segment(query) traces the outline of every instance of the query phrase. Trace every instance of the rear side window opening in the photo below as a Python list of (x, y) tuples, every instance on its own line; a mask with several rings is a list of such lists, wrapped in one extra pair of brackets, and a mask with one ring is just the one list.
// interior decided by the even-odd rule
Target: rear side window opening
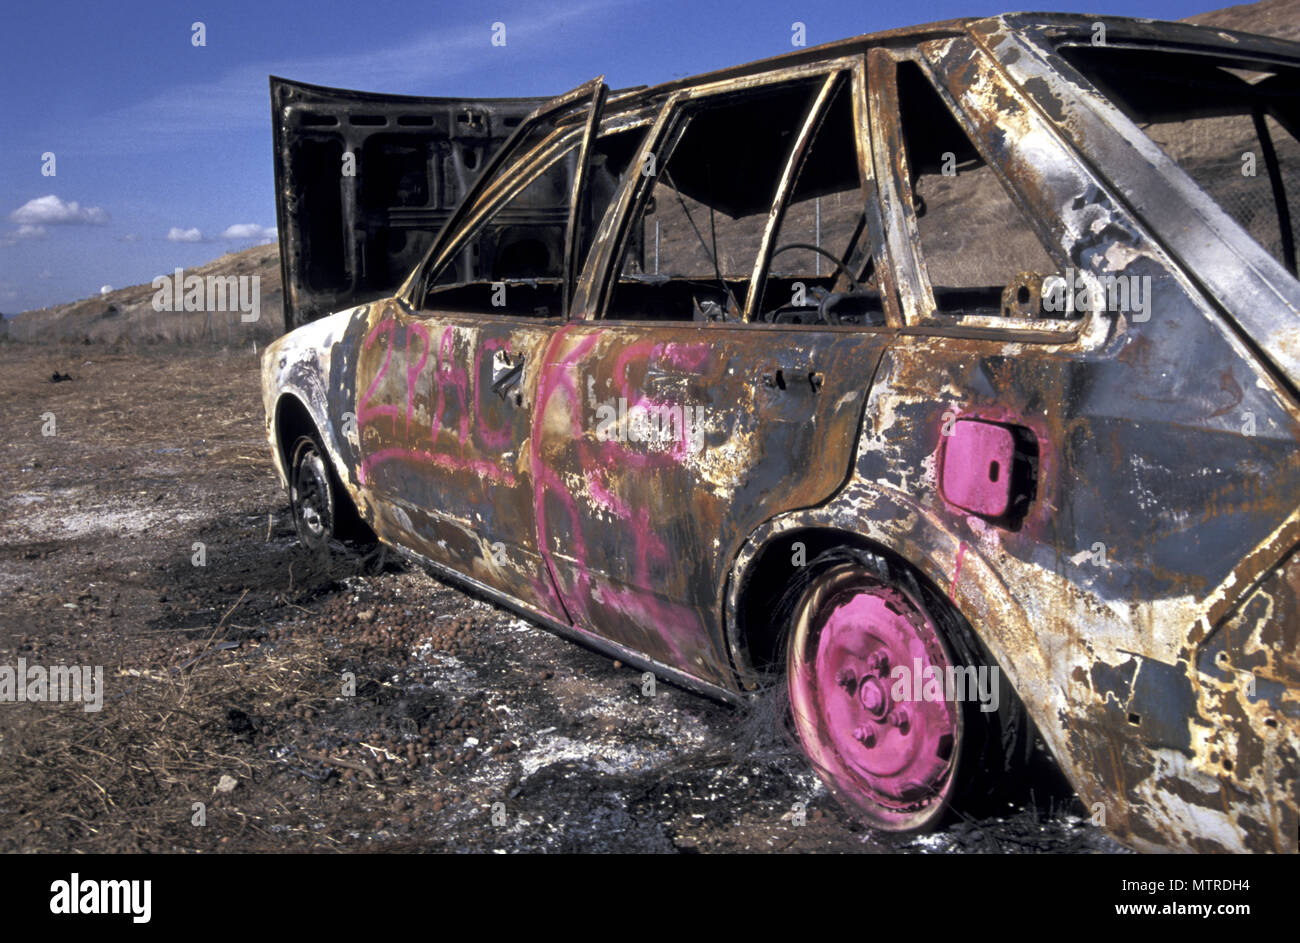
[(1300, 264), (1296, 246), (1300, 245), (1300, 68), (1252, 63), (1215, 56), (1110, 46), (1064, 46), (1059, 53), (1109, 99), (1294, 277)]
[(604, 318), (614, 320), (739, 320), (768, 216), (795, 136), (816, 95), (818, 79), (806, 79), (690, 104), (680, 119), (684, 129), (652, 169), (648, 195), (643, 201), (618, 266), (618, 279)]
[(1062, 271), (996, 170), (987, 162), (920, 66), (911, 60), (897, 62), (897, 110), (907, 174), (900, 182), (903, 199), (909, 202), (916, 223), (922, 274), (928, 279), (934, 302), (933, 312), (923, 315), (927, 322), (943, 326), (966, 318), (999, 319), (993, 322), (1018, 325), (1031, 320), (1039, 324), (1063, 318), (1078, 318), (1079, 312), (1056, 312), (1044, 303), (1044, 285)]

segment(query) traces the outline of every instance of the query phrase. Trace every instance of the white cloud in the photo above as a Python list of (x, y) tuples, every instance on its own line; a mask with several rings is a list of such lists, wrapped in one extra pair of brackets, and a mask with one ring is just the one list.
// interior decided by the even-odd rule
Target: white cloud
[(113, 289), (111, 285), (103, 285), (100, 289), (100, 296), (106, 295), (112, 291)]
[(274, 241), (278, 236), (277, 230), (273, 227), (265, 227), (251, 223), (234, 224), (226, 228), (221, 235), (222, 239), (241, 240)]
[(83, 207), (76, 201), (64, 201), (56, 195), (51, 194), (46, 196), (30, 200), (21, 207), (9, 214), (10, 221), (37, 227), (46, 224), (99, 224), (106, 223), (110, 216), (102, 207)]
[(5, 233), (0, 239), (0, 246), (7, 247), (15, 245), (20, 241), (45, 238), (47, 231), (43, 226), (26, 224), (15, 230)]
[(173, 227), (168, 232), (167, 239), (174, 242), (195, 243), (205, 241), (202, 232), (197, 228), (181, 229), (177, 227)]

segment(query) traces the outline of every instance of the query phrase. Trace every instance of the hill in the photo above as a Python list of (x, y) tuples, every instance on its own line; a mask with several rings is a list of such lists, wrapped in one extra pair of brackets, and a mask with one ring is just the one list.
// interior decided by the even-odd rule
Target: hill
[(184, 270), (185, 276), (195, 275), (205, 278), (210, 275), (259, 278), (260, 302), (257, 322), (244, 323), (239, 310), (217, 311), (155, 311), (153, 302), (157, 291), (152, 284), (135, 285), (71, 303), (25, 312), (7, 321), (9, 338), (20, 341), (113, 343), (119, 340), (145, 344), (174, 342), (228, 344), (269, 341), (283, 332), (281, 273), (277, 245), (263, 245), (224, 255), (202, 266)]

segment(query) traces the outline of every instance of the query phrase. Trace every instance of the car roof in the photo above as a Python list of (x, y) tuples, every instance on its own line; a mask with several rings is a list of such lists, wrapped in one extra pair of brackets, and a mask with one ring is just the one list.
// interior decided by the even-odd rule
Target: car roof
[(1207, 52), (1266, 57), (1300, 58), (1300, 43), (1243, 32), (1180, 22), (1128, 17), (1044, 12), (1017, 12), (988, 17), (965, 17), (864, 34), (654, 85), (623, 88), (612, 92), (606, 106), (609, 111), (630, 109), (659, 100), (676, 91), (710, 83), (739, 79), (865, 53), (872, 48), (913, 46), (925, 41), (962, 36), (1035, 31), (1054, 41), (1090, 40), (1094, 24), (1100, 21), (1106, 25), (1108, 43), (1136, 44), (1151, 47), (1191, 47)]

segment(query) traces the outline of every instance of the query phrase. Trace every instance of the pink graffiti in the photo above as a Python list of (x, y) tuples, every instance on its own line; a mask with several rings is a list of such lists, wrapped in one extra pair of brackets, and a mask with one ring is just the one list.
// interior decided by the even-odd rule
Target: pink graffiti
[(454, 354), (455, 327), (449, 325), (442, 332), (435, 370), (438, 391), (437, 408), (432, 425), (432, 433), (436, 439), (441, 423), (445, 402), (446, 393), (449, 387), (456, 395), (459, 407), (459, 446), (462, 454), (469, 435), (469, 416), (467, 395), (468, 377), (466, 370), (455, 365)]
[[(477, 436), (488, 448), (500, 449), (509, 443), (509, 429), (496, 429), (480, 421), (479, 403), (476, 395), (471, 411), (468, 391), (469, 373), (454, 363), (455, 326), (447, 326), (441, 331), (435, 350), (426, 327), (418, 322), (405, 325), (405, 425), (403, 438), (406, 444), (387, 447), (365, 455), (358, 470), (359, 481), (365, 484), (374, 468), (389, 461), (402, 460), (428, 464), (451, 472), (470, 472), (494, 483), (514, 486), (517, 478), (512, 470), (492, 460), (465, 456), (472, 425), (477, 425)], [(398, 320), (391, 317), (378, 321), (363, 343), (363, 350), (370, 349), (382, 335), (389, 339), (383, 362), (358, 402), (357, 421), (362, 431), (382, 415), (392, 418), (392, 439), (398, 439), (397, 419), (402, 408), (395, 403), (372, 403), (390, 370)], [(412, 424), (419, 378), (425, 370), (431, 349), (434, 354), (433, 378), (435, 388), (429, 429), (431, 448), (412, 442)], [(457, 444), (456, 455), (438, 449), (437, 445), (448, 403), (449, 393), (459, 410), (456, 434)], [(420, 339), (419, 357), (412, 357), (413, 338)], [(489, 338), (483, 346), (494, 350), (501, 342)], [(481, 362), (482, 347), (475, 359), (476, 374)]]
[(498, 449), (503, 448), (510, 442), (511, 434), (509, 427), (493, 428), (486, 423), (481, 407), (482, 379), (482, 358), (490, 352), (501, 351), (510, 352), (509, 341), (498, 338), (490, 338), (478, 347), (475, 357), (474, 374), (478, 381), (475, 385), (475, 395), (474, 408), (478, 435), (487, 446)]
[[(627, 469), (648, 472), (678, 466), (685, 460), (688, 442), (684, 426), (672, 448), (665, 451), (637, 447), (613, 440), (597, 441), (582, 432), (587, 424), (575, 379), (576, 370), (604, 333), (602, 329), (574, 338), (574, 323), (558, 329), (546, 344), (540, 366), (528, 444), (537, 542), (546, 572), (531, 580), (537, 599), (553, 614), (579, 625), (592, 623), (589, 600), (618, 614), (663, 643), (675, 663), (686, 667), (707, 639), (696, 609), (664, 600), (654, 592), (655, 573), (671, 563), (669, 549), (653, 525), (650, 507), (632, 507), (618, 495), (612, 483)], [(474, 390), (469, 389), (471, 372), (455, 362), (456, 327), (446, 325), (434, 339), (424, 324), (407, 324), (402, 342), (405, 353), (404, 432), (397, 443), (401, 398), (392, 403), (373, 403), (391, 368), (398, 324), (392, 317), (376, 323), (363, 344), (365, 350), (386, 337), (388, 346), (384, 359), (358, 403), (358, 424), (364, 428), (390, 416), (394, 443), (364, 457), (358, 472), (363, 483), (383, 463), (397, 460), (421, 463), (453, 473), (470, 473), (496, 485), (514, 487), (519, 483), (512, 468), (478, 453), (474, 445), (498, 451), (511, 445), (512, 428), (492, 423), (482, 401), (484, 357), (510, 350), (508, 340), (492, 337), (478, 345), (473, 360)], [(559, 410), (574, 433), (578, 469), (592, 505), (608, 511), (625, 529), (632, 570), (630, 584), (616, 587), (596, 578), (585, 542), (578, 499), (542, 447), (558, 443), (544, 435), (548, 410)], [(709, 349), (703, 344), (637, 342), (620, 351), (613, 370), (618, 395), (643, 408), (668, 406), (646, 395), (643, 384), (630, 382), (628, 372), (642, 368), (647, 374), (663, 365), (677, 371), (698, 371), (707, 361)], [(548, 519), (548, 507), (566, 522), (570, 578), (563, 579), (551, 542), (555, 521)], [(431, 417), (428, 429), (413, 428), (417, 394), (427, 397)], [(448, 421), (454, 424), (455, 447), (440, 447), (439, 437)], [(416, 386), (429, 370), (434, 388), (422, 393)], [(449, 420), (448, 410), (459, 408), (458, 416)]]
[(371, 406), (370, 401), (383, 380), (391, 364), (392, 350), (392, 337), (396, 324), (391, 318), (379, 321), (363, 341), (363, 350), (369, 350), (380, 335), (387, 335), (389, 339), (384, 361), (367, 389), (358, 402), (357, 411), (357, 418), (359, 425), (378, 415), (396, 416), (397, 410), (395, 405), (385, 405)]
[(574, 541), (573, 555), (578, 564), (578, 594), (584, 598), (589, 585), (585, 562), (586, 553), (576, 501), (563, 486), (558, 475), (544, 460), (541, 449), (544, 418), (552, 397), (559, 387), (568, 395), (571, 418), (580, 407), (572, 378), (566, 370), (588, 352), (600, 336), (600, 332), (593, 333), (581, 341), (563, 360), (555, 362), (553, 352), (576, 326), (571, 323), (557, 330), (546, 346), (538, 382), (538, 393), (533, 415), (530, 442), (530, 458), (534, 481), (534, 509), (539, 551), (548, 569), (551, 579), (544, 594), (559, 610), (573, 616), (552, 588), (560, 583), (549, 544), (549, 526), (545, 504), (547, 491), (553, 491), (569, 515)]
[[(614, 369), (615, 383), (621, 397), (627, 400), (629, 412), (635, 408), (662, 413), (674, 407), (671, 402), (651, 398), (640, 389), (632, 387), (627, 378), (629, 364), (644, 361), (648, 373), (653, 365), (664, 363), (676, 368), (695, 371), (701, 368), (707, 361), (709, 350), (705, 344), (658, 343), (643, 341), (628, 345), (616, 359)], [(653, 459), (667, 458), (677, 464), (685, 461), (690, 448), (685, 421), (675, 424), (676, 439), (671, 449), (663, 453), (634, 453), (624, 449), (625, 454), (618, 457), (625, 461), (634, 454), (638, 460), (637, 468), (659, 463)], [(680, 415), (684, 404), (676, 404)]]
[(460, 472), (469, 471), (495, 483), (513, 486), (516, 482), (513, 474), (490, 460), (478, 459), (469, 459), (426, 450), (419, 450), (404, 448), (389, 448), (372, 453), (366, 460), (366, 465), (373, 467), (386, 461), (397, 459), (417, 460), (448, 471)]
[[(584, 427), (582, 407), (571, 371), (590, 350), (604, 331), (588, 334), (559, 359), (553, 353), (571, 333), (573, 324), (559, 330), (548, 346), (541, 373), (532, 434), (531, 455), (534, 478), (534, 504), (540, 550), (554, 584), (564, 599), (559, 601), (549, 586), (538, 587), (546, 597), (563, 605), (571, 620), (590, 619), (587, 598), (619, 613), (640, 627), (652, 629), (668, 648), (677, 665), (689, 665), (688, 645), (697, 648), (705, 636), (695, 609), (667, 602), (653, 592), (653, 566), (670, 562), (668, 549), (652, 526), (649, 507), (634, 509), (616, 495), (610, 484), (616, 469), (644, 469), (679, 464), (685, 455), (685, 433), (672, 451), (663, 453), (634, 449), (614, 440), (592, 441), (578, 431)], [(580, 468), (591, 501), (624, 522), (634, 563), (631, 585), (616, 588), (601, 582), (594, 584), (575, 496), (565, 487), (559, 475), (546, 463), (541, 448), (546, 412), (558, 392), (564, 397), (569, 427), (574, 430)], [(647, 370), (660, 361), (678, 368), (696, 370), (706, 362), (709, 350), (703, 345), (659, 344), (647, 341), (631, 344), (619, 353), (614, 365), (615, 386), (630, 405), (658, 405), (631, 385), (626, 374), (633, 363), (645, 362)], [(558, 502), (569, 523), (574, 578), (570, 587), (562, 584), (550, 545), (546, 498)]]
[[(420, 324), (412, 324), (409, 329), (406, 340), (407, 386), (406, 434), (408, 441), (410, 434), (410, 424), (413, 412), (415, 385), (415, 381), (428, 359), (429, 347), (429, 336), (424, 326)], [(413, 369), (410, 365), (410, 344), (412, 336), (417, 336), (423, 341), (423, 345), (418, 363)]]

